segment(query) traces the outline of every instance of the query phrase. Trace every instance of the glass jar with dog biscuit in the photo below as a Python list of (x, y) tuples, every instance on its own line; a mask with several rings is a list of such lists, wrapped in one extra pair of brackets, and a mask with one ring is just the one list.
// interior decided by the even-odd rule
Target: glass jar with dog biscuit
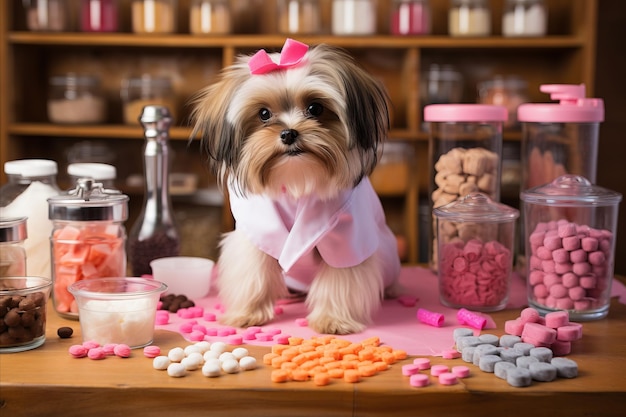
[[(430, 201), (432, 209), (445, 205), (473, 192), (482, 192), (495, 201), (500, 200), (500, 185), (503, 124), (508, 118), (507, 110), (504, 106), (473, 104), (435, 104), (424, 107), (424, 119), (429, 125)], [(433, 220), (430, 253), (431, 268), (437, 269), (437, 238)]]
[(433, 211), (435, 217), (438, 246), (438, 268), (440, 300), (444, 305), (455, 308), (465, 308), (481, 311), (495, 311), (503, 309), (508, 301), (510, 281), (512, 271), (515, 225), (519, 214), (518, 210), (500, 203), (496, 203), (483, 193), (475, 192), (443, 206), (437, 207)]

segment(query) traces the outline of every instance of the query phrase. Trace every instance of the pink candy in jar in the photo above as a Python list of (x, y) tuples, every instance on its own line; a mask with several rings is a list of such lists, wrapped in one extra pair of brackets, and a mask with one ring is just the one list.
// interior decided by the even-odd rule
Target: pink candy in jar
[(515, 222), (519, 215), (519, 211), (511, 207), (493, 201), (483, 193), (471, 193), (461, 199), (434, 209), (433, 212), (437, 219), (439, 289), (441, 302), (449, 307), (464, 308), (480, 311), (496, 311), (504, 308), (508, 300), (510, 276), (512, 268)]

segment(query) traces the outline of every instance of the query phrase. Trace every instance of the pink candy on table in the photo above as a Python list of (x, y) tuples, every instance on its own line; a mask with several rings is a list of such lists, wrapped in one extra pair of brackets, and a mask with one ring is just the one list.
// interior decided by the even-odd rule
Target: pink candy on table
[(455, 241), (441, 245), (439, 265), (440, 293), (445, 304), (456, 306), (466, 306), (474, 308), (489, 308), (496, 309), (504, 307), (508, 294), (512, 260), (511, 251), (499, 242), (494, 240), (483, 243), (477, 239), (471, 239), (465, 243), (461, 241)]
[(440, 313), (433, 312), (422, 308), (419, 308), (417, 312), (417, 319), (421, 322), (435, 327), (439, 327), (443, 326), (444, 322), (444, 315)]
[(147, 358), (152, 358), (156, 357), (160, 355), (161, 351), (160, 347), (155, 345), (149, 345), (144, 348), (143, 351), (144, 356), (149, 357)]

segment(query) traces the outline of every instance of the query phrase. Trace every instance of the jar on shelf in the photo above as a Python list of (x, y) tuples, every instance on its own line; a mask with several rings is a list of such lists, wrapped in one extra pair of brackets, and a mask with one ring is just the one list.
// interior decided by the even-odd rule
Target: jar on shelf
[(520, 128), (517, 118), (517, 110), (520, 105), (528, 101), (527, 82), (521, 78), (513, 76), (507, 77), (496, 76), (493, 79), (480, 82), (477, 87), (478, 91), (478, 103), (484, 104), (500, 105), (506, 107), (508, 111), (508, 119), (503, 126), (508, 129)]
[(132, 0), (131, 8), (132, 30), (135, 33), (147, 34), (148, 33), (175, 33), (177, 29), (177, 0)]
[(413, 149), (409, 143), (396, 141), (388, 141), (384, 146), (382, 155), (375, 169), (370, 176), (370, 180), (375, 190), (382, 195), (398, 195), (406, 193), (409, 186), (410, 170), (413, 154)]
[(26, 253), (28, 274), (32, 276), (51, 277), (49, 241), (52, 225), (48, 217), (48, 208), (47, 199), (62, 193), (57, 184), (57, 175), (58, 169), (56, 161), (43, 159), (23, 159), (5, 162), (4, 169), (8, 182), (0, 188), (0, 217), (11, 218), (27, 217), (28, 238), (24, 243)]
[(337, 35), (371, 35), (376, 33), (377, 29), (376, 25), (377, 21), (377, 4), (376, 0), (332, 0), (332, 34)]
[(394, 35), (426, 35), (431, 33), (431, 12), (429, 0), (394, 0), (391, 8), (390, 29), (390, 33)]
[(451, 4), (448, 15), (448, 28), (450, 36), (489, 36), (491, 33), (491, 10), (487, 0), (451, 0)]
[(513, 262), (516, 223), (519, 213), (517, 209), (495, 202), (482, 192), (471, 193), (460, 199), (434, 209), (433, 213), (436, 218), (436, 228), (438, 247), (438, 271), (440, 300), (444, 305), (455, 308), (466, 308), (479, 311), (500, 311), (507, 305)]
[(116, 32), (118, 28), (118, 0), (81, 0), (80, 13), (80, 29), (84, 32)]
[[(463, 75), (453, 67), (449, 65), (445, 65), (431, 64), (428, 68), (420, 74), (420, 87), (419, 85), (420, 101), (422, 105), (422, 114), (425, 107), (431, 104), (449, 104), (461, 102), (463, 89)], [(428, 127), (428, 123), (424, 122), (422, 127), (425, 131)]]
[(502, 32), (504, 36), (510, 37), (519, 36), (534, 37), (545, 36), (547, 32), (547, 9), (544, 0), (506, 0), (503, 13), (502, 22)]
[[(507, 109), (501, 106), (474, 104), (436, 104), (427, 106), (424, 110), (424, 120), (429, 124), (430, 190), (430, 200), (432, 209), (448, 204), (474, 192), (481, 192), (496, 202), (500, 200), (500, 189), (503, 123), (507, 120)], [(432, 244), (430, 249), (431, 268), (437, 269), (437, 234), (433, 222)], [(451, 236), (460, 232), (452, 229), (448, 231)]]
[(318, 34), (322, 32), (322, 24), (320, 3), (319, 0), (280, 0), (278, 6), (278, 14), (279, 32), (285, 34)]
[(155, 77), (147, 74), (141, 76), (128, 78), (123, 80), (122, 85), (121, 95), (124, 106), (124, 122), (128, 124), (134, 124), (138, 123), (138, 119), (141, 114), (144, 107), (150, 105), (158, 105), (167, 107), (170, 111), (173, 117), (175, 117), (176, 101), (171, 80), (167, 77)]
[(27, 271), (26, 262), (26, 251), (24, 246), (24, 242), (27, 237), (27, 217), (11, 218), (0, 217), (0, 277), (9, 277), (26, 276)]
[(66, 0), (23, 0), (26, 13), (26, 23), (29, 30), (34, 31), (44, 31), (57, 32), (68, 31), (72, 29), (70, 13), (70, 3)]
[(72, 163), (67, 166), (67, 172), (71, 179), (72, 189), (77, 185), (78, 181), (82, 178), (91, 178), (96, 182), (102, 184), (103, 187), (107, 189), (115, 189), (115, 182), (117, 174), (116, 166), (102, 163)]
[(54, 123), (65, 124), (94, 124), (103, 123), (106, 119), (106, 101), (102, 94), (100, 87), (100, 81), (97, 76), (85, 74), (67, 73), (67, 74), (51, 77), (49, 81), (50, 86), (49, 98), (47, 102), (47, 110), (49, 120)]
[(232, 18), (229, 0), (192, 0), (190, 10), (189, 21), (190, 33), (195, 34), (229, 34), (232, 30)]
[(53, 223), (53, 229), (49, 239), (52, 258), (53, 301), (56, 311), (60, 316), (74, 319), (78, 319), (78, 311), (74, 297), (68, 290), (69, 285), (79, 280), (126, 276), (126, 233), (124, 224), (128, 216), (128, 197), (115, 190), (104, 189), (101, 185), (88, 178), (78, 180), (76, 187), (67, 194), (48, 198), (49, 218)]
[(549, 183), (523, 191), (520, 195), (523, 205), (525, 252), (528, 259), (526, 273), (529, 305), (544, 314), (559, 310), (567, 310), (571, 320), (581, 321), (601, 319), (607, 316), (611, 299), (611, 285), (613, 280), (619, 203), (622, 198), (621, 194), (592, 184), (588, 179), (578, 175), (563, 175)]

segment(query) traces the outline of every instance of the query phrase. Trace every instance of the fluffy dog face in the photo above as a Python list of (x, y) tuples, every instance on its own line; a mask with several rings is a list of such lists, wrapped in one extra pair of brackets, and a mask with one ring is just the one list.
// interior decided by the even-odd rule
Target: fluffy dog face
[(352, 58), (343, 51), (324, 45), (320, 45), (309, 50), (299, 64), (290, 68), (277, 70), (264, 74), (251, 74), (248, 64), (249, 56), (239, 57), (237, 63), (225, 69), (218, 82), (204, 89), (197, 98), (193, 114), (194, 125), (193, 137), (200, 134), (214, 170), (223, 185), (227, 179), (235, 184), (241, 193), (276, 195), (287, 192), (295, 198), (313, 194), (321, 198), (332, 198), (341, 190), (353, 187), (365, 176), (369, 175), (376, 165), (380, 145), (386, 137), (389, 123), (386, 93), (377, 81), (356, 64)]

